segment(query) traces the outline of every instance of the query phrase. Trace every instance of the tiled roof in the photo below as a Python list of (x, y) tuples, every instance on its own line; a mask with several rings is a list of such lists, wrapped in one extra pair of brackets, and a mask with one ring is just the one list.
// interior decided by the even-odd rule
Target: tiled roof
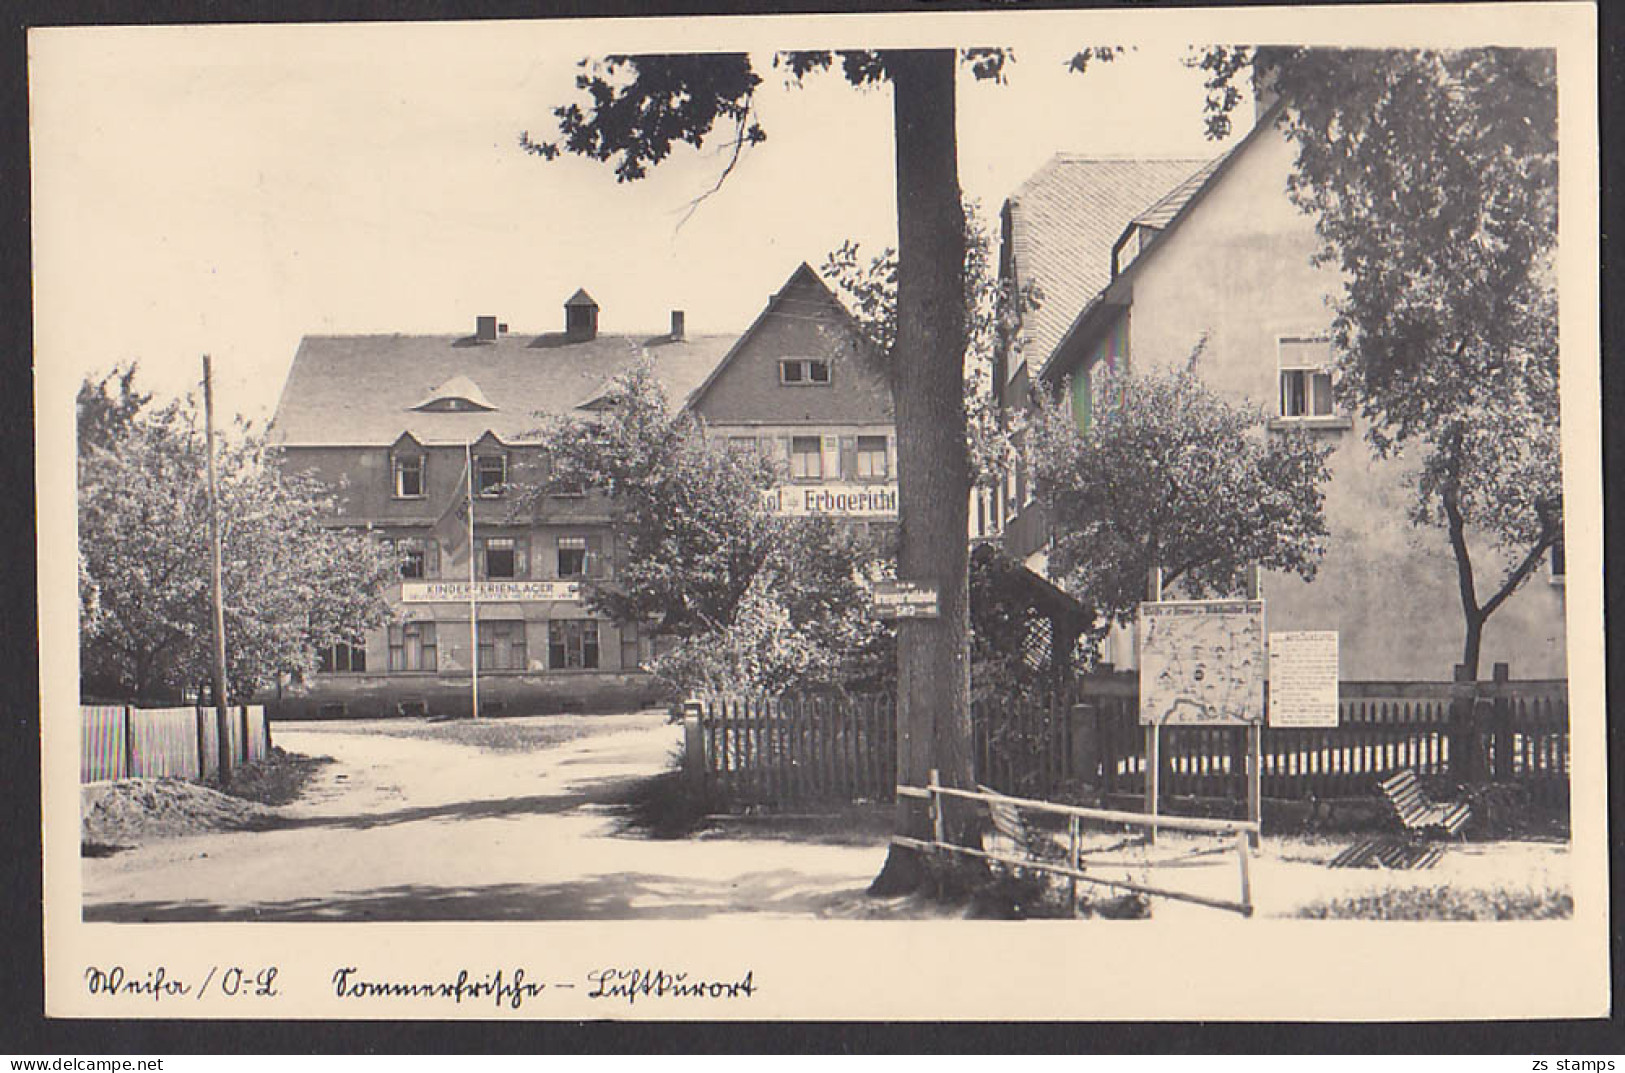
[[(1041, 368), (1080, 311), (1110, 282), (1111, 249), (1126, 227), (1142, 215), (1157, 213), (1188, 184), (1185, 200), (1201, 185), (1198, 177), (1216, 162), (1192, 158), (1152, 159), (1096, 159), (1058, 153), (1009, 198), (1011, 244), (1018, 281), (1038, 287), (1042, 303), (1024, 316), (1025, 359), (1031, 368)], [(1183, 199), (1167, 210), (1170, 219)]]
[(1173, 218), (1196, 193), (1226, 158), (1223, 154), (1213, 159), (1178, 185), (1144, 212), (1135, 217), (1134, 224), (1160, 229), (1166, 228)]
[[(488, 344), (458, 335), (306, 336), (299, 346), (273, 421), (272, 431), (282, 443), (302, 445), (388, 445), (406, 431), (425, 444), (464, 443), (489, 430), (505, 442), (525, 440), (538, 424), (537, 414), (565, 414), (602, 393), (607, 381), (648, 355), (674, 409), (683, 405), (738, 338), (736, 334), (691, 336), (678, 342), (665, 335), (602, 335), (587, 341), (569, 342), (561, 332), (535, 336), (507, 334)], [(432, 391), (459, 376), (472, 381), (497, 409), (489, 412), (426, 412), (414, 409)]]

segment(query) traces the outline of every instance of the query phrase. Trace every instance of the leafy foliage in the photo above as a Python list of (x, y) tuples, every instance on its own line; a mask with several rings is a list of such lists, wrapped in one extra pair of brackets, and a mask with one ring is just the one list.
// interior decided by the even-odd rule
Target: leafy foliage
[(1109, 620), (1127, 624), (1143, 595), (1150, 568), (1161, 566), (1165, 586), (1176, 584), (1193, 598), (1232, 594), (1241, 588), (1250, 563), (1313, 578), (1326, 534), (1322, 508), (1330, 447), (1302, 431), (1264, 434), (1265, 414), (1255, 406), (1230, 402), (1205, 386), (1197, 373), (1199, 351), (1183, 369), (1118, 374), (1104, 382), (1101, 405), (1086, 430), (1080, 431), (1066, 405), (1043, 399), (1030, 427), (1030, 460), (1039, 498), (1045, 505), (1054, 528), (1049, 570), (1064, 586), (1098, 614), (1102, 631)]
[[(79, 461), (79, 532), (82, 680), (87, 693), (161, 701), (208, 680), (212, 639), (204, 433), (192, 406), (177, 401), (153, 410), (130, 387), (133, 369), (121, 375), (120, 400), (142, 400), (134, 405), (102, 406), (108, 379), (81, 387), (80, 428), (87, 430)], [(282, 473), (278, 454), (262, 433), (240, 422), (217, 444), (228, 690), (239, 701), (274, 683), (277, 675), (309, 673), (316, 650), (338, 641), (354, 642), (388, 615), (383, 589), (395, 575), (395, 564), (381, 544), (366, 533), (325, 528), (334, 506), (325, 488), (310, 475)]]
[[(1282, 96), (1284, 129), (1298, 149), (1289, 194), (1315, 221), (1323, 246), (1317, 260), (1338, 266), (1347, 285), (1334, 319), (1340, 398), (1367, 419), (1367, 438), (1379, 456), (1412, 450), (1419, 463), (1413, 520), (1447, 529), (1455, 557), (1467, 630), (1463, 662), (1476, 669), (1482, 624), (1530, 575), (1562, 531), (1556, 296), (1557, 168), (1555, 56), (1548, 50), (1493, 48), (1452, 51), (1229, 48), (1210, 50), (1211, 115), (1222, 117), (1235, 102), (1228, 83), (1250, 63), (1255, 78)], [(1492, 595), (1479, 599), (1467, 532), (1488, 534), (1504, 557), (1505, 568)]]
[(151, 394), (138, 391), (133, 385), (137, 370), (134, 361), (118, 366), (99, 380), (85, 379), (78, 392), (76, 402), (77, 434), (82, 453), (92, 447), (108, 448), (116, 444), (138, 415), (151, 401)]
[(559, 488), (601, 488), (612, 499), (625, 554), (613, 581), (591, 586), (585, 598), (595, 611), (622, 623), (639, 623), (674, 643), (652, 668), (678, 688), (750, 692), (826, 682), (853, 673), (855, 664), (880, 658), (869, 650), (883, 644), (881, 627), (867, 617), (867, 596), (858, 579), (870, 552), (845, 529), (827, 519), (776, 518), (764, 508), (761, 494), (779, 478), (775, 464), (757, 450), (742, 450), (707, 437), (699, 420), (687, 411), (672, 415), (653, 369), (643, 363), (612, 383), (605, 396), (606, 406), (595, 418), (549, 417), (538, 435), (552, 465), (546, 482), (521, 492), (518, 509)]
[[(1042, 292), (1030, 282), (1018, 289), (996, 271), (992, 237), (975, 201), (965, 202), (965, 257), (962, 283), (967, 331), (965, 389), (967, 421), (967, 447), (975, 481), (978, 487), (995, 487), (1016, 463), (1016, 444), (994, 399), (992, 379), (996, 355), (1018, 355), (1021, 341), (1020, 317), (1041, 305)], [(871, 256), (857, 242), (848, 240), (828, 254), (820, 271), (839, 289), (875, 353), (887, 364), (884, 369), (897, 389), (889, 358), (897, 336), (897, 250), (888, 247)]]

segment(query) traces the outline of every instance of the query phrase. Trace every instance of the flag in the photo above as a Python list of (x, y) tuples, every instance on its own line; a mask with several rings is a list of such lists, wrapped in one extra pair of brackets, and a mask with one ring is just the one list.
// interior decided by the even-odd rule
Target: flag
[(465, 469), (457, 488), (446, 510), (432, 526), (432, 535), (440, 543), (446, 546), (448, 557), (457, 558), (467, 542), (470, 499), (468, 490), (470, 477), (468, 461), (465, 454)]

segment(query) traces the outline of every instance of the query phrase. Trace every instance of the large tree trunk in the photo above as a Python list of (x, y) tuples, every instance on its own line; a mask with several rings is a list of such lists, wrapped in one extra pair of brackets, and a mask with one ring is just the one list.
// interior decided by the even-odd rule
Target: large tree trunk
[[(963, 294), (964, 219), (957, 173), (955, 88), (956, 54), (951, 50), (885, 52), (884, 63), (893, 86), (899, 243), (897, 330), (892, 360), (900, 497), (899, 578), (937, 587), (939, 618), (900, 620), (898, 631), (897, 776), (899, 783), (920, 787), (934, 767), (945, 785), (967, 787), (973, 782), (970, 712), (968, 593), (968, 513), (970, 478), (962, 384), (966, 329)], [(871, 891), (894, 894), (917, 886), (922, 871), (915, 855), (895, 845)], [(920, 801), (899, 798), (898, 833), (929, 839), (931, 827)]]

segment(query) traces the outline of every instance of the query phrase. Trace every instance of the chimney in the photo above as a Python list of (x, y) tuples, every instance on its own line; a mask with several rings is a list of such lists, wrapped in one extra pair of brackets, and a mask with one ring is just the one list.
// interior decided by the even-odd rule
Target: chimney
[(685, 314), (683, 310), (672, 310), (670, 314), (670, 337), (672, 341), (683, 341), (685, 337)]
[(476, 341), (484, 343), (495, 342), (498, 333), (496, 316), (482, 316), (476, 317), (476, 326), (475, 337)]
[(599, 306), (584, 289), (580, 289), (565, 303), (566, 319), (566, 336), (569, 341), (587, 341), (596, 338), (598, 330), (598, 320)]

